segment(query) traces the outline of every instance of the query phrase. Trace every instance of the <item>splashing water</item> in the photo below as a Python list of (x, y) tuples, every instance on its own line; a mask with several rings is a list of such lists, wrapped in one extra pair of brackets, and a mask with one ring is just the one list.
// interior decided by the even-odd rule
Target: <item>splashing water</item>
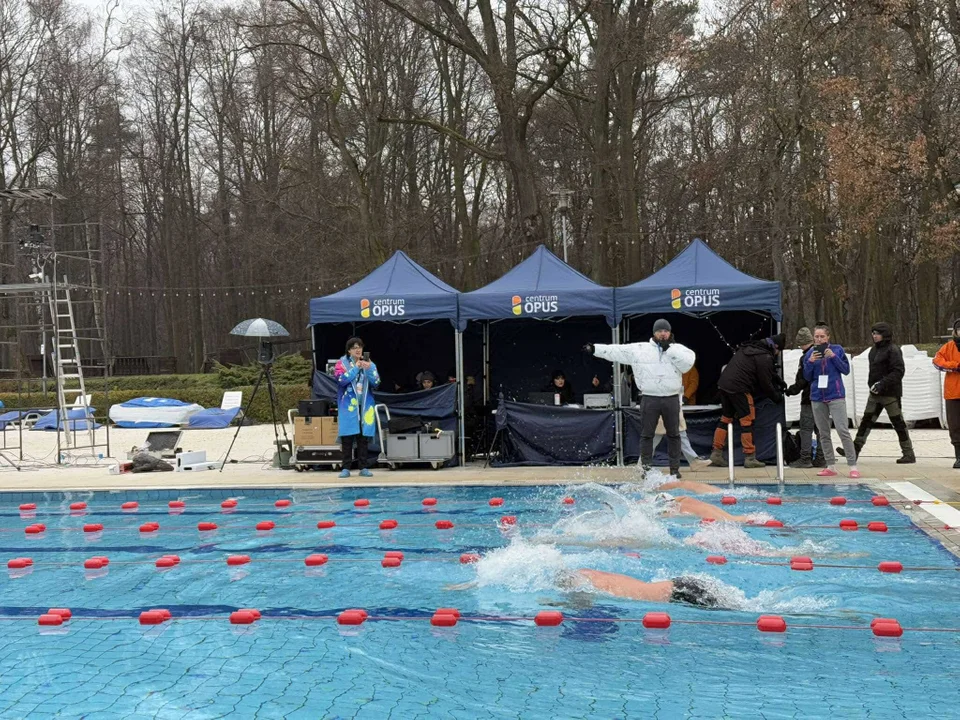
[(635, 501), (609, 487), (597, 485), (586, 485), (579, 495), (595, 500), (601, 505), (600, 509), (586, 511), (558, 521), (548, 533), (542, 535), (541, 539), (555, 539), (560, 542), (565, 538), (574, 541), (578, 539), (592, 543), (603, 543), (607, 541), (627, 541), (633, 546), (670, 545), (676, 542), (670, 535), (667, 528), (659, 518), (660, 505), (650, 499)]
[(479, 587), (502, 586), (514, 592), (525, 592), (552, 589), (557, 588), (557, 579), (567, 568), (563, 555), (555, 546), (532, 544), (520, 537), (515, 537), (508, 546), (493, 551), (483, 556), (476, 566), (476, 582)]
[(692, 536), (685, 539), (684, 544), (698, 547), (710, 551), (736, 555), (768, 557), (787, 557), (795, 555), (825, 555), (830, 553), (830, 547), (806, 539), (798, 546), (779, 547), (771, 543), (751, 538), (737, 523), (720, 522), (710, 524), (701, 528)]
[[(701, 573), (687, 573), (685, 577), (692, 577), (702, 582), (713, 595), (718, 598), (720, 608), (732, 610), (762, 613), (795, 614), (803, 614), (828, 609), (834, 605), (834, 601), (829, 598), (798, 595), (793, 594), (790, 588), (781, 588), (761, 591), (757, 596), (750, 598), (739, 588), (725, 583), (710, 575)], [(671, 578), (661, 577), (661, 580)]]

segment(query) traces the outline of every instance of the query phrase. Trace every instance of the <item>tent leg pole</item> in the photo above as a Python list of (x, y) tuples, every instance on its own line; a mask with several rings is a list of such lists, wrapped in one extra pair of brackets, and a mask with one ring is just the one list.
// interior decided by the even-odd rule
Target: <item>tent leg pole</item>
[(489, 321), (483, 323), (483, 392), (484, 407), (489, 404), (489, 368), (490, 364), (489, 347)]
[[(614, 362), (613, 367), (613, 387), (614, 407), (615, 429), (615, 442), (617, 461), (617, 467), (624, 467), (623, 455), (621, 401), (621, 366), (619, 362)], [(620, 328), (618, 324), (612, 331), (612, 340), (614, 344), (620, 344)]]
[(466, 466), (465, 441), (465, 394), (464, 390), (466, 381), (464, 374), (463, 341), (462, 332), (458, 330), (455, 333), (455, 358), (458, 386), (457, 390), (458, 396), (459, 422), (459, 443), (460, 461), (461, 467)]

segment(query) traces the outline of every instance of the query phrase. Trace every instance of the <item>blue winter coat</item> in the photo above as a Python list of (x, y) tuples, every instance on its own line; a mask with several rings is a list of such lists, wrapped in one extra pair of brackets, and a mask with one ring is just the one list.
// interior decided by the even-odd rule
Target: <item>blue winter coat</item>
[(375, 363), (367, 370), (361, 370), (349, 356), (344, 356), (335, 365), (334, 376), (338, 383), (338, 420), (340, 437), (362, 434), (369, 437), (374, 437), (376, 426), (375, 403), (372, 391), (380, 385), (380, 379)]
[[(830, 348), (835, 356), (831, 358), (823, 358), (814, 363), (808, 362), (815, 348), (810, 348), (803, 356), (803, 375), (810, 384), (810, 396), (811, 402), (829, 402), (845, 398), (845, 391), (842, 375), (848, 375), (850, 371), (849, 360), (840, 345), (830, 344)], [(819, 388), (819, 379), (821, 375), (826, 375), (828, 379), (826, 388)]]

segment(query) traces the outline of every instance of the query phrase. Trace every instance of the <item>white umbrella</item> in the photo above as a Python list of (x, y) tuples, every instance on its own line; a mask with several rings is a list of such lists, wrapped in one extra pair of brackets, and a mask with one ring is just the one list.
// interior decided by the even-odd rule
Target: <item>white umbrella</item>
[(288, 331), (281, 325), (275, 321), (263, 318), (253, 318), (241, 322), (232, 329), (229, 334), (237, 336), (262, 338), (289, 337)]

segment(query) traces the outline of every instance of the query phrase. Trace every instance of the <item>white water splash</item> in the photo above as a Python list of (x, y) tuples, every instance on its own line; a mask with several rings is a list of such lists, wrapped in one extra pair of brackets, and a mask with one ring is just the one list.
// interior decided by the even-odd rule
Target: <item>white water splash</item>
[[(759, 613), (804, 614), (828, 609), (834, 606), (833, 600), (823, 597), (796, 595), (788, 588), (761, 591), (756, 597), (748, 597), (741, 589), (725, 583), (710, 575), (701, 573), (688, 573), (684, 576), (695, 578), (702, 583), (709, 592), (718, 599), (718, 608)], [(657, 578), (660, 580), (673, 579), (665, 576)]]
[(769, 542), (756, 539), (747, 534), (739, 524), (727, 522), (718, 522), (705, 525), (692, 536), (684, 540), (684, 544), (698, 547), (708, 551), (736, 555), (770, 557), (787, 557), (795, 555), (824, 555), (830, 553), (830, 547), (807, 539), (797, 546), (779, 547)]
[(519, 537), (515, 537), (508, 546), (493, 551), (483, 556), (476, 566), (476, 582), (479, 587), (498, 586), (505, 587), (514, 592), (526, 592), (553, 589), (557, 587), (557, 576), (567, 569), (563, 555), (555, 546), (544, 544), (532, 544)]

